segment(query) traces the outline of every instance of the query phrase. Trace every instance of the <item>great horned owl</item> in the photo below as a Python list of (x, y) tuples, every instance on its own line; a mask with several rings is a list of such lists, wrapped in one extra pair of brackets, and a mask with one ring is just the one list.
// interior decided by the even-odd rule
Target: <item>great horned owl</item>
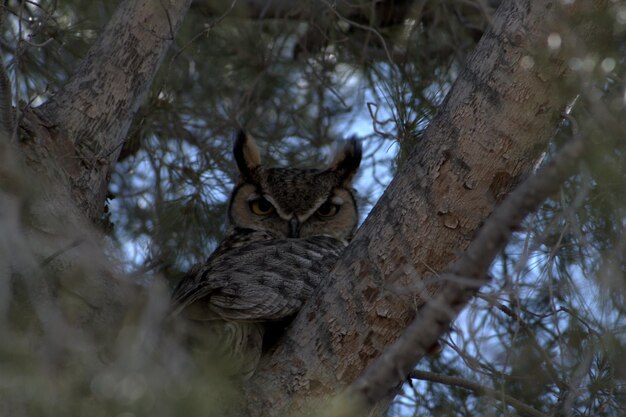
[(324, 169), (267, 168), (262, 165), (258, 148), (250, 136), (240, 133), (235, 140), (234, 156), (241, 176), (230, 197), (228, 216), (230, 224), (227, 235), (205, 262), (192, 268), (175, 289), (173, 295), (174, 313), (186, 317), (191, 341), (221, 358), (228, 374), (248, 378), (254, 372), (262, 350), (264, 333), (269, 324), (279, 322), (292, 317), (328, 273), (351, 238), (357, 226), (358, 213), (351, 183), (361, 161), (361, 147), (355, 139), (348, 141), (334, 155), (329, 165)]

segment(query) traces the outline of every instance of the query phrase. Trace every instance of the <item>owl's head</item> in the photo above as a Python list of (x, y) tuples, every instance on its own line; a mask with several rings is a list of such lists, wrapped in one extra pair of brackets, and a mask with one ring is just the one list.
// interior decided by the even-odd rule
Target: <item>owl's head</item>
[(324, 169), (268, 168), (262, 165), (259, 151), (252, 138), (241, 131), (237, 137), (234, 148), (234, 155), (241, 177), (232, 194), (229, 205), (229, 218), (232, 226), (261, 231), (270, 232), (280, 237), (306, 237), (320, 235), (330, 236), (343, 240), (350, 240), (358, 224), (358, 211), (351, 184), (361, 160), (361, 147), (355, 139), (351, 139), (335, 152), (329, 165)]

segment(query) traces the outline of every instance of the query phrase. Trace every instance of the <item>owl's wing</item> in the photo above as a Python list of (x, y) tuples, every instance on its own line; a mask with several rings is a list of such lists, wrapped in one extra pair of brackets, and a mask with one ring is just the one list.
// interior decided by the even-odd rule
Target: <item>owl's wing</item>
[(219, 257), (211, 257), (206, 264), (196, 267), (184, 278), (175, 290), (173, 296), (176, 311), (196, 320), (209, 320), (217, 318), (242, 321), (255, 321), (278, 320), (295, 314), (329, 272), (345, 247), (345, 242), (324, 235), (300, 239), (278, 239), (256, 242), (224, 252)]

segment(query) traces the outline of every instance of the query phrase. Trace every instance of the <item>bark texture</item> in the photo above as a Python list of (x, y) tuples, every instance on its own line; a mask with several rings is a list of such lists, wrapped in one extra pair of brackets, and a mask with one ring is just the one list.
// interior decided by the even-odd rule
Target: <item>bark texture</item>
[[(98, 221), (103, 213), (110, 171), (120, 152), (128, 130), (136, 112), (149, 90), (157, 70), (177, 31), (190, 5), (191, 0), (133, 0), (121, 2), (109, 23), (67, 84), (50, 100), (40, 108), (40, 123), (50, 128), (50, 137), (58, 160), (66, 174), (74, 202), (92, 220)], [(39, 147), (50, 148), (48, 144), (40, 142), (28, 149), (26, 153), (40, 152)], [(35, 160), (48, 159), (48, 155), (36, 155)]]
[(436, 296), (419, 309), (418, 315), (397, 340), (383, 352), (345, 392), (344, 397), (351, 399), (345, 402), (356, 403), (353, 415), (361, 415), (357, 411), (363, 408), (367, 409), (394, 392), (394, 388), (398, 382), (398, 375), (408, 375), (419, 360), (437, 340), (466, 304), (469, 299), (477, 293), (481, 286), (488, 282), (488, 270), (493, 261), (508, 242), (514, 230), (519, 227), (526, 216), (536, 211), (546, 198), (558, 192), (562, 183), (576, 172), (579, 162), (585, 150), (584, 141), (578, 136), (563, 148), (549, 163), (514, 190), (494, 211), (460, 258), (450, 266), (441, 275), (441, 287)]
[[(2, 157), (11, 158), (14, 163), (0, 170), (0, 213), (15, 233), (6, 233), (0, 240), (13, 250), (21, 256), (0, 257), (0, 267), (12, 272), (15, 278), (14, 293), (19, 285), (27, 286), (37, 305), (47, 306), (36, 312), (44, 328), (57, 329), (66, 321), (93, 334), (97, 339), (110, 341), (109, 334), (117, 332), (130, 293), (127, 284), (102, 248), (105, 243), (91, 222), (99, 223), (103, 216), (110, 169), (117, 158), (134, 115), (149, 89), (160, 64), (192, 0), (132, 0), (122, 2), (102, 34), (62, 90), (40, 108), (23, 110), (20, 116), (21, 155), (11, 149), (2, 152)], [(29, 170), (24, 169), (22, 162), (29, 166)], [(22, 181), (8, 181), (17, 177)]]
[[(567, 68), (557, 55), (549, 55), (545, 46), (551, 26), (559, 16), (556, 1), (518, 1), (503, 3), (441, 108), (422, 139), (374, 209), (321, 290), (302, 310), (277, 348), (262, 360), (256, 375), (246, 388), (250, 416), (306, 415), (325, 397), (339, 391), (358, 377), (372, 360), (380, 355), (402, 332), (420, 306), (436, 292), (438, 274), (466, 248), (483, 222), (502, 199), (531, 171), (552, 135), (570, 96), (562, 92), (560, 82)], [(384, 410), (386, 402), (374, 410)]]

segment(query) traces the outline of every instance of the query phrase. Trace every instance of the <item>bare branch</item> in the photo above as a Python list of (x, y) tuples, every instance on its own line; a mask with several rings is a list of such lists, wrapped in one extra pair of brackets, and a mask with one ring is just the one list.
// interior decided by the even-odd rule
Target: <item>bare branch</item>
[(15, 132), (15, 125), (14, 114), (12, 104), (12, 92), (9, 79), (6, 70), (5, 65), (0, 58), (0, 129), (2, 136), (2, 141), (6, 138), (12, 141)]
[[(445, 282), (436, 272), (443, 271), (465, 249), (496, 205), (531, 171), (562, 116), (562, 111), (575, 93), (563, 91), (560, 81), (569, 70), (562, 56), (546, 51), (546, 39), (560, 15), (559, 7), (551, 1), (510, 0), (502, 3), (494, 18), (434, 119), (334, 269), (329, 279), (298, 315), (276, 349), (262, 359), (257, 373), (246, 386), (250, 415), (276, 415), (304, 413), (309, 399), (330, 395), (357, 379), (374, 359), (380, 356), (413, 320), (425, 302), (437, 292), (437, 286), (427, 282)], [(433, 344), (458, 310), (442, 311), (431, 304), (428, 311), (442, 323), (424, 344), (425, 350)], [(459, 301), (458, 309), (472, 292), (458, 291), (459, 285), (452, 285), (452, 294), (443, 292), (439, 301)], [(475, 279), (480, 276), (466, 268), (456, 268), (451, 276)], [(393, 387), (408, 369), (394, 369)], [(280, 381), (304, 381), (292, 384), (292, 391), (286, 393)], [(532, 57), (535, 66), (521, 65)], [(581, 30), (580, 38), (594, 37)], [(501, 244), (488, 237), (495, 246)]]
[(177, 31), (189, 7), (191, 0), (133, 0), (121, 2), (109, 23), (67, 84), (43, 106), (41, 114), (47, 126), (54, 126), (57, 133), (75, 152), (74, 159), (80, 162), (72, 168), (78, 168), (71, 179), (78, 205), (94, 220), (101, 216), (106, 194), (106, 183), (112, 164), (116, 161), (134, 116), (149, 90), (157, 70)]
[[(4, 63), (0, 57), (0, 137), (0, 141), (7, 139), (12, 141), (15, 131), (15, 123), (14, 114), (12, 106), (12, 92), (9, 78)], [(0, 29), (4, 26), (5, 15), (6, 11), (4, 7), (0, 7)]]
[[(513, 231), (527, 215), (536, 210), (543, 201), (558, 190), (563, 181), (574, 173), (585, 147), (582, 139), (577, 138), (562, 149), (551, 162), (527, 180), (505, 199), (501, 206), (496, 209), (479, 232), (461, 258), (452, 265), (442, 276), (447, 281), (440, 293), (420, 310), (417, 317), (395, 343), (388, 348), (363, 374), (347, 391), (346, 395), (353, 402), (357, 396), (366, 404), (373, 405), (395, 390), (399, 382), (398, 375), (407, 375), (420, 359), (445, 331), (469, 299), (486, 281), (487, 270), (498, 253), (508, 241)], [(459, 276), (467, 277), (465, 281), (454, 279)]]
[(494, 399), (499, 400), (517, 409), (521, 413), (533, 417), (547, 417), (547, 416), (526, 404), (508, 395), (501, 392), (462, 378), (438, 374), (420, 370), (414, 370), (409, 374), (409, 378), (430, 381), (463, 388), (473, 391), (477, 396), (488, 396)]
[(502, 304), (493, 297), (490, 297), (486, 295), (477, 294), (477, 297), (481, 298), (497, 308), (517, 322), (528, 338), (533, 347), (543, 359), (548, 373), (557, 386), (562, 389), (566, 389), (567, 385), (562, 381), (557, 372), (551, 359), (544, 349), (541, 346), (535, 334), (527, 323), (515, 312)]

